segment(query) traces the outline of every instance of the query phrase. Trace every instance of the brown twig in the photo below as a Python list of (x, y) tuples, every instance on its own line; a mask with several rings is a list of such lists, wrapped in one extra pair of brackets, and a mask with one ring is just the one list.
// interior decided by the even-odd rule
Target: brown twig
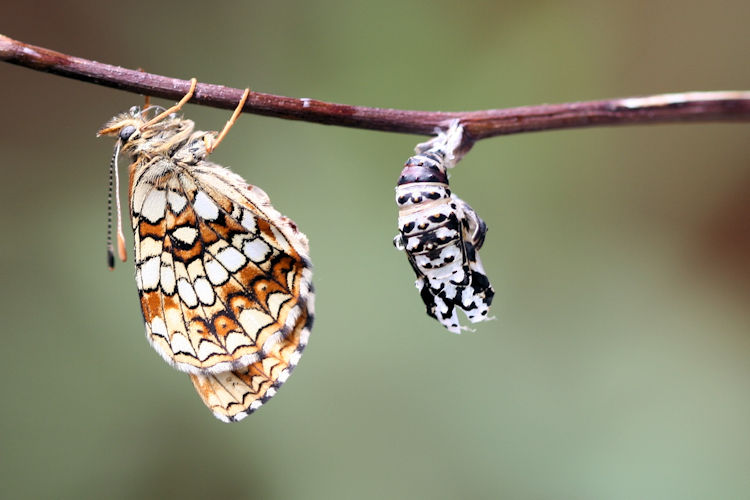
[[(438, 127), (445, 127), (452, 119), (460, 119), (466, 133), (473, 141), (494, 136), (533, 131), (592, 126), (666, 122), (749, 121), (750, 117), (750, 91), (717, 91), (669, 94), (641, 97), (464, 112), (436, 112), (373, 108), (332, 103), (303, 98), (293, 98), (252, 91), (243, 109), (248, 113), (334, 125), (394, 132), (429, 135)], [(44, 48), (23, 43), (0, 34), (0, 60), (38, 70), (140, 94), (178, 100), (188, 91), (191, 82), (105, 64), (60, 53)], [(225, 109), (235, 109), (244, 90), (216, 85), (199, 83), (190, 102)]]

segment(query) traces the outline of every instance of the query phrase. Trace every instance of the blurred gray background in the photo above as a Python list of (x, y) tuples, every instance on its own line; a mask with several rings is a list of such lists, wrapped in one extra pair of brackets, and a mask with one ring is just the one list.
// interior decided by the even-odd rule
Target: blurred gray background
[[(187, 377), (169, 368), (146, 343), (130, 261), (109, 273), (105, 264), (106, 184), (112, 140), (95, 138), (95, 130), (114, 114), (142, 101), (139, 96), (0, 63), (2, 181), (0, 185), (1, 348), (0, 495), (5, 498), (394, 498), (633, 499), (750, 498), (750, 129), (748, 124), (689, 124), (587, 129), (526, 134), (482, 141), (453, 172), (452, 188), (478, 211), (491, 228), (481, 255), (495, 288), (494, 321), (457, 337), (424, 314), (407, 260), (390, 244), (397, 227), (393, 188), (403, 163), (420, 137), (341, 128), (244, 115), (213, 158), (267, 191), (276, 207), (297, 222), (310, 239), (317, 292), (317, 318), (310, 344), (296, 372), (271, 403), (238, 425), (217, 422), (198, 399)], [(0, 32), (17, 39), (86, 58), (167, 75), (285, 95), (369, 106), (435, 110), (468, 110), (682, 91), (750, 88), (748, 2), (601, 1), (564, 3), (539, 1), (201, 2), (188, 0), (168, 7), (140, 1), (75, 3), (27, 2), (4, 6)], [(229, 112), (190, 105), (184, 111), (204, 129), (220, 129)]]

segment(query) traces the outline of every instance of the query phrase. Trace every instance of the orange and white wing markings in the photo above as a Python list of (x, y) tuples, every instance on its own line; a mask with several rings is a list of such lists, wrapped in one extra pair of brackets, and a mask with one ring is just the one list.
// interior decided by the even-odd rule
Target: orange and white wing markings
[(101, 133), (119, 136), (118, 146), (134, 160), (130, 168), (130, 211), (135, 243), (136, 278), (148, 340), (159, 354), (175, 368), (189, 373), (197, 392), (217, 417), (225, 421), (236, 421), (251, 413), (276, 393), (296, 365), (309, 337), (314, 315), (314, 297), (307, 239), (292, 221), (275, 210), (265, 192), (246, 183), (240, 176), (205, 159), (216, 133), (195, 131), (193, 122), (173, 115), (150, 125), (139, 108), (115, 117)]
[(283, 340), (272, 346), (262, 359), (243, 369), (206, 375), (189, 375), (196, 389), (206, 405), (213, 411), (215, 416), (225, 421), (236, 421), (257, 409), (276, 393), (277, 389), (285, 382), (298, 362), (309, 336), (312, 313), (304, 311), (294, 328)]

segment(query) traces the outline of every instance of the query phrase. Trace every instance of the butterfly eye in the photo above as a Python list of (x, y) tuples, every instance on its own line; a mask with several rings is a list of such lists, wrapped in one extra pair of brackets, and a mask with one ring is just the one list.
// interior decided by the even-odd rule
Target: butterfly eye
[(119, 137), (124, 141), (126, 141), (132, 136), (136, 129), (134, 126), (130, 125), (127, 126), (122, 128), (119, 134)]

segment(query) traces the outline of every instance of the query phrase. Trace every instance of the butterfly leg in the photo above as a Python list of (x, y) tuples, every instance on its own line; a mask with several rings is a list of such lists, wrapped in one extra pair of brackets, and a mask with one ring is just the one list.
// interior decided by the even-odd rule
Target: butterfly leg
[[(146, 94), (144, 94), (144, 104), (142, 108), (144, 110), (145, 110), (150, 107), (150, 95)], [(136, 70), (142, 73), (145, 73), (145, 70), (140, 67)]]
[(240, 101), (229, 120), (228, 120), (223, 129), (212, 143), (208, 145), (206, 149), (209, 154), (215, 150), (227, 134), (229, 130), (234, 124), (242, 111), (251, 91), (250, 88), (246, 88)]
[(167, 116), (181, 109), (192, 97), (194, 93), (197, 83), (197, 79), (195, 78), (190, 79), (191, 84), (190, 88), (187, 94), (176, 104), (153, 118), (145, 124), (142, 128), (146, 128), (154, 124), (159, 122)]

